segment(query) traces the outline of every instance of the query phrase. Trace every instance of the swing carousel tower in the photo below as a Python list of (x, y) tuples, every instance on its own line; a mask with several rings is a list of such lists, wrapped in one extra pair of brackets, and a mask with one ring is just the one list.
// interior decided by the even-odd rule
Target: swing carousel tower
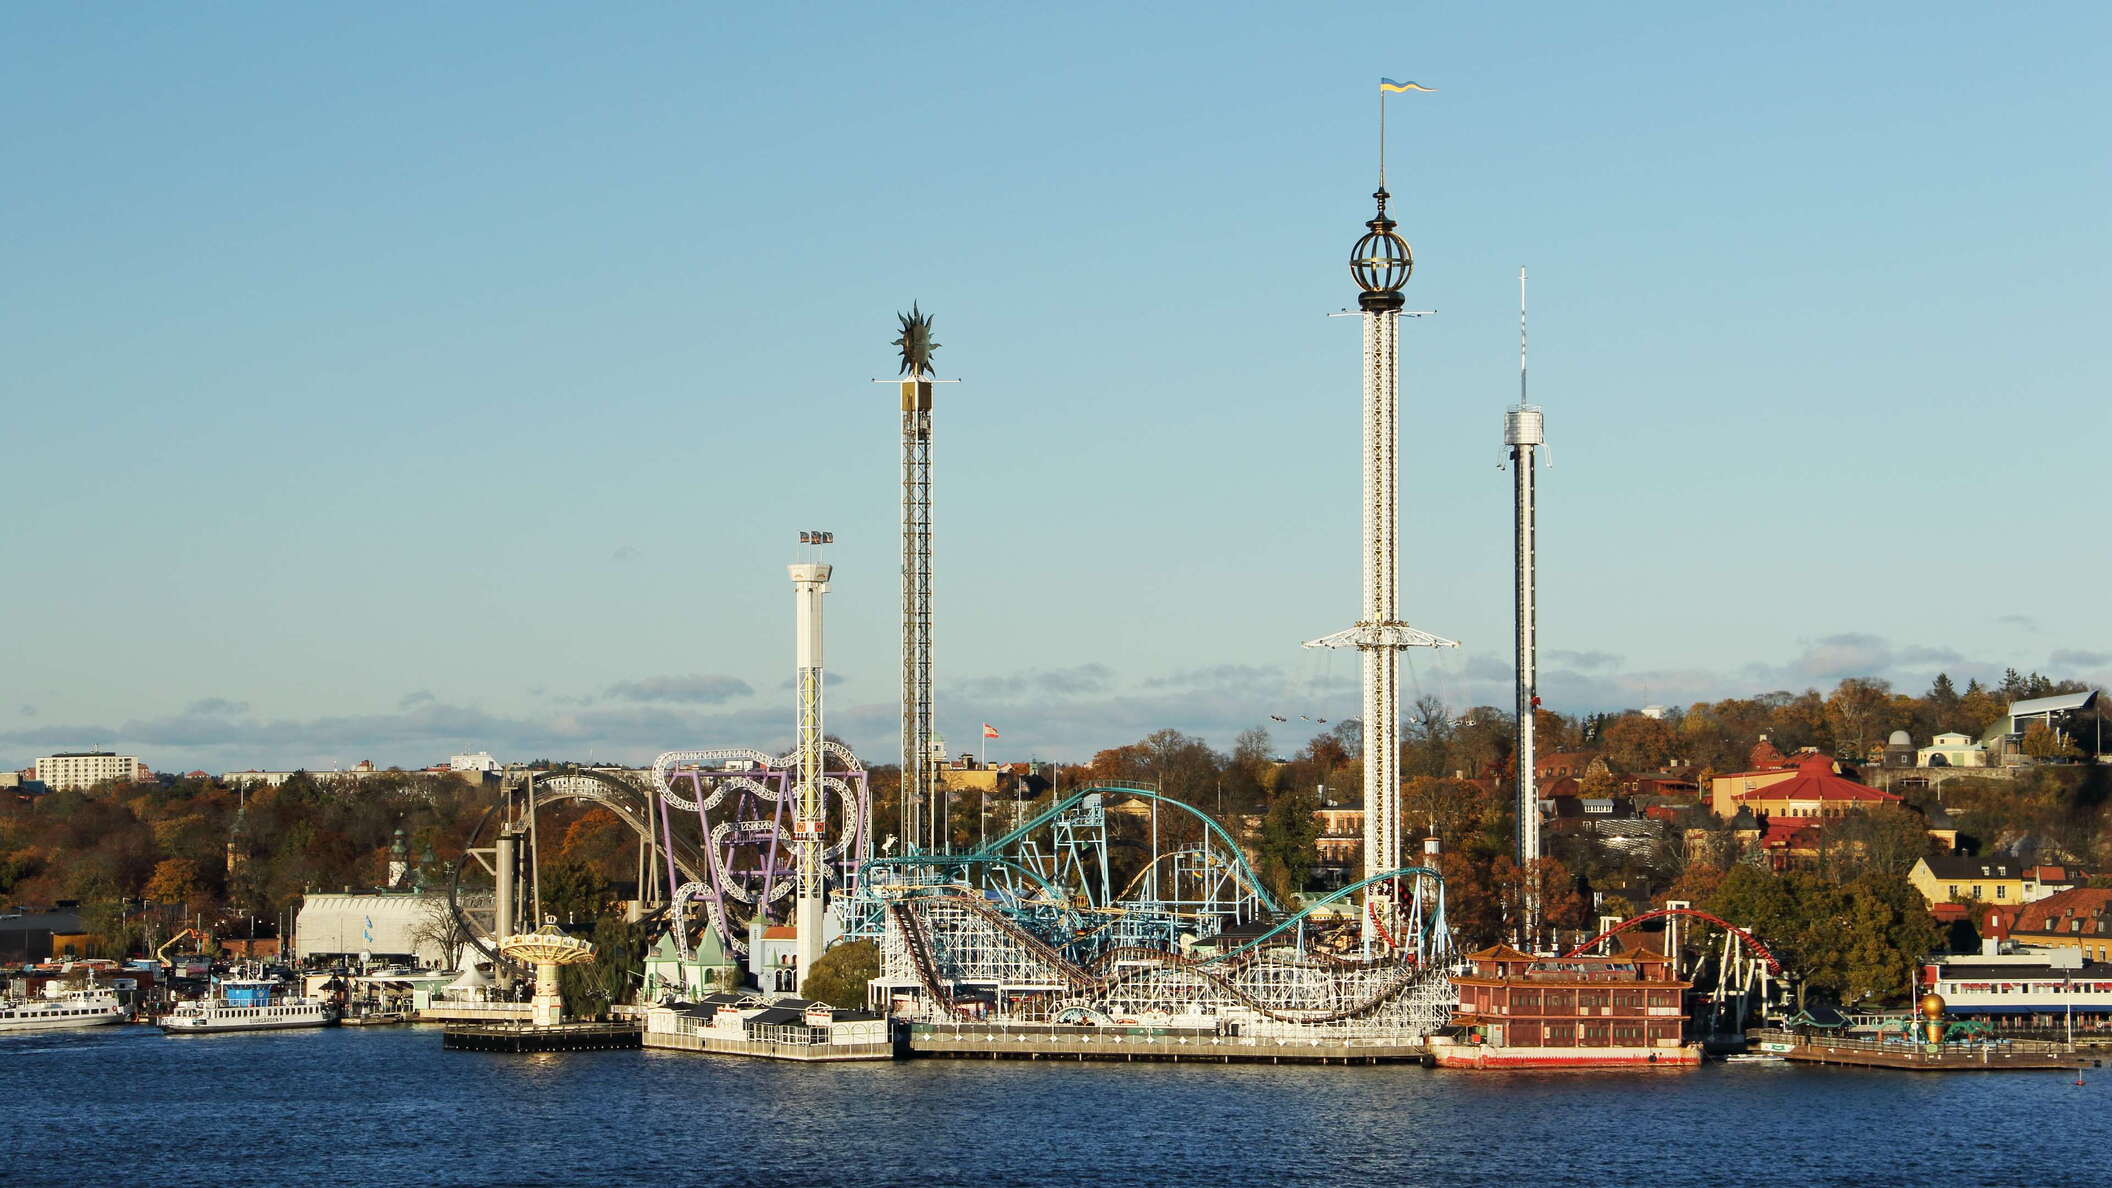
[[(1413, 270), (1412, 253), (1387, 211), (1388, 198), (1382, 162), (1376, 212), (1350, 255), (1350, 270), (1358, 287), (1363, 333), (1362, 457), (1363, 461), (1361, 617), (1354, 627), (1305, 643), (1307, 647), (1356, 648), (1362, 655), (1362, 742), (1364, 825), (1363, 877), (1370, 878), (1401, 868), (1403, 859), (1401, 829), (1399, 652), (1409, 647), (1457, 647), (1457, 643), (1411, 627), (1401, 619), (1398, 604), (1397, 480), (1398, 476), (1398, 327), (1405, 302), (1400, 291)], [(1365, 951), (1396, 946), (1400, 937), (1396, 895), (1385, 882), (1366, 889), (1362, 923)]]

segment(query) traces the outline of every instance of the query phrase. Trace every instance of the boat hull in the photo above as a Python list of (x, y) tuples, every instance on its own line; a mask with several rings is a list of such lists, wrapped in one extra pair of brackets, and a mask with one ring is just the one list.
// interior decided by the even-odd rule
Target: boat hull
[(1614, 1069), (1682, 1069), (1698, 1067), (1703, 1059), (1700, 1045), (1689, 1044), (1674, 1048), (1620, 1047), (1518, 1048), (1473, 1045), (1432, 1045), (1431, 1054), (1437, 1067), (1498, 1071)]
[(179, 1023), (163, 1022), (159, 1025), (166, 1035), (202, 1035), (275, 1030), (316, 1028), (334, 1025), (338, 1021), (333, 1018), (324, 1018), (234, 1023)]
[(0, 1020), (0, 1035), (58, 1030), (89, 1028), (127, 1022), (127, 1016), (121, 1012), (115, 1012), (95, 1017), (79, 1017), (43, 1019), (14, 1019)]

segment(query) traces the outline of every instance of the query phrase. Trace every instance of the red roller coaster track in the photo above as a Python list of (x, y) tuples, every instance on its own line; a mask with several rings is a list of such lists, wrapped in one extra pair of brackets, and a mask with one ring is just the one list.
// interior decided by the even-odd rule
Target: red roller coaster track
[(1780, 962), (1761, 941), (1745, 930), (1706, 912), (1688, 908), (1665, 908), (1643, 913), (1623, 921), (1612, 928), (1571, 949), (1564, 957), (1574, 957), (1583, 955), (1601, 942), (1649, 920), (1677, 916), (1694, 918), (1714, 925), (1735, 935), (1765, 962), (1770, 972), (1779, 977), (1785, 973)]

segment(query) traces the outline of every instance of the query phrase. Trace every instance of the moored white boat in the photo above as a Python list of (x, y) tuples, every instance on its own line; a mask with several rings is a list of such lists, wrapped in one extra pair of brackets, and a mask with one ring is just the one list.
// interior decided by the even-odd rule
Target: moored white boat
[(32, 999), (0, 1001), (0, 1033), (78, 1028), (126, 1022), (131, 1012), (110, 989), (91, 985), (85, 989), (67, 990), (58, 982), (46, 983), (44, 996)]
[(218, 993), (209, 998), (179, 1003), (158, 1023), (167, 1035), (189, 1035), (329, 1026), (339, 1021), (335, 1008), (321, 998), (280, 995), (278, 982), (261, 978), (229, 978), (218, 981)]

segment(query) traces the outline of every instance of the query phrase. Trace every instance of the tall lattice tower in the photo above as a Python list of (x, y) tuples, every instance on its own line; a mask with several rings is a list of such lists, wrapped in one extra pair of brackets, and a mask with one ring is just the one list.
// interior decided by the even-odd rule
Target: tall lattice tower
[(929, 746), (933, 737), (931, 484), (933, 387), (931, 355), (939, 346), (932, 338), (932, 319), (913, 304), (912, 312), (899, 316), (901, 335), (894, 343), (901, 351), (902, 473), (902, 540), (901, 793), (903, 844), (909, 852), (944, 849), (946, 834)]
[(1514, 475), (1514, 550), (1515, 699), (1518, 728), (1517, 767), (1517, 851), (1521, 866), (1528, 866), (1541, 856), (1541, 826), (1536, 781), (1537, 642), (1536, 637), (1536, 544), (1535, 471), (1537, 448), (1545, 443), (1543, 411), (1527, 402), (1526, 269), (1520, 268), (1520, 384), (1518, 405), (1506, 411), (1504, 437)]
[[(1410, 627), (1399, 615), (1397, 522), (1398, 430), (1397, 399), (1398, 326), (1404, 303), (1400, 290), (1413, 270), (1412, 252), (1385, 209), (1388, 199), (1382, 162), (1376, 213), (1351, 253), (1350, 268), (1357, 285), (1364, 329), (1362, 445), (1363, 464), (1361, 617), (1354, 627), (1306, 643), (1306, 647), (1354, 647), (1362, 653), (1362, 737), (1364, 830), (1363, 878), (1373, 880), (1403, 866), (1401, 830), (1399, 652), (1407, 647), (1456, 647), (1457, 643)], [(1402, 942), (1393, 884), (1381, 881), (1366, 888), (1362, 923), (1366, 950), (1397, 947)]]

